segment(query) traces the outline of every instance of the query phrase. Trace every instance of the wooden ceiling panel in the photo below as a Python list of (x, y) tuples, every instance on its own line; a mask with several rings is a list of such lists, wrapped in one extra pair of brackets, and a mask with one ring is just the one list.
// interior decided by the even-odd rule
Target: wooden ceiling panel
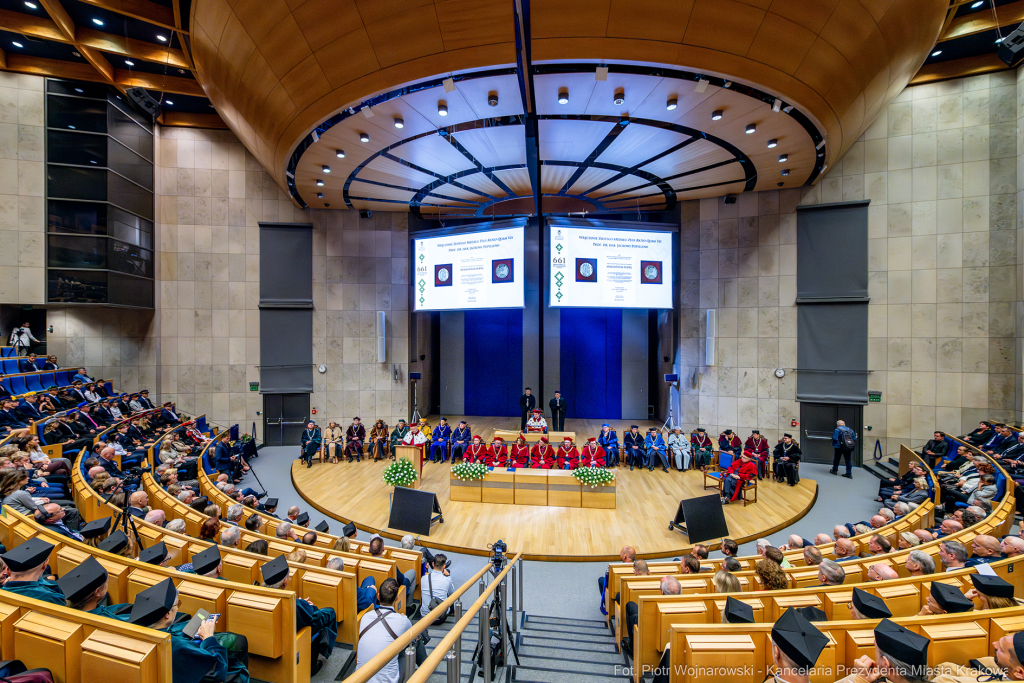
[[(445, 49), (454, 50), (481, 45), (514, 41), (514, 25), (509, 19), (510, 12), (507, 4), (490, 0), (440, 0), (435, 2), (438, 21)], [(465, 21), (467, 16), (475, 17), (472, 22)]]
[(814, 2), (807, 2), (803, 0), (773, 0), (769, 12), (787, 19), (803, 27), (814, 34), (819, 34), (841, 0), (818, 0)]
[(815, 40), (816, 34), (797, 23), (775, 14), (769, 13), (765, 17), (751, 46), (747, 53), (748, 57), (778, 69), (788, 74), (793, 74), (801, 63)]
[(694, 2), (690, 0), (653, 0), (643, 12), (637, 12), (635, 3), (630, 0), (611, 0), (607, 30), (607, 36), (612, 37), (632, 38), (677, 43), (682, 41)]
[[(714, 196), (723, 196), (729, 194), (738, 194), (744, 192), (745, 184), (744, 180), (716, 187)], [(681, 192), (677, 191), (677, 201), (684, 201), (703, 198), (708, 196), (707, 190), (694, 190), (696, 191)]]
[(589, 191), (585, 193), (588, 196), (598, 199), (625, 191), (640, 185), (645, 185), (648, 181), (636, 176), (626, 176), (598, 189)]
[(631, 167), (642, 163), (659, 153), (692, 138), (672, 130), (639, 125), (628, 125), (602, 153), (596, 159), (601, 162), (626, 167)]
[(528, 196), (532, 194), (532, 188), (528, 170), (524, 168), (522, 169), (514, 169), (495, 172), (495, 176), (501, 180), (514, 192), (520, 196)]
[(355, 3), (337, 2), (330, 0), (307, 0), (295, 8), (292, 15), (305, 41), (311, 50), (315, 52), (335, 41), (340, 36), (345, 36), (357, 30), (362, 30), (363, 25)]
[[(407, 7), (400, 13), (366, 25), (365, 27), (377, 59), (383, 68), (398, 64), (423, 56), (443, 52), (445, 48), (441, 36), (440, 29), (433, 4), (428, 4), (417, 7)], [(396, 36), (405, 36), (400, 41)]]
[(472, 163), (444, 138), (438, 135), (430, 135), (399, 146), (392, 149), (392, 154), (411, 163), (445, 176), (475, 167)]
[(374, 23), (400, 15), (408, 11), (413, 11), (433, 4), (432, 0), (354, 0), (353, 4), (357, 10), (363, 24)]
[(330, 92), (331, 88), (315, 56), (311, 54), (300, 63), (293, 68), (296, 73), (292, 74), (282, 82), (281, 86), (288, 94), (297, 107), (303, 108), (319, 97), (323, 97)]
[(437, 179), (434, 176), (426, 174), (399, 163), (383, 157), (377, 157), (367, 165), (367, 168), (379, 171), (393, 177), (402, 179), (402, 182), (394, 184), (402, 184), (409, 187), (421, 187), (428, 184)]
[(671, 186), (678, 191), (688, 188), (729, 181), (739, 181), (745, 179), (745, 174), (740, 164), (736, 163), (722, 166), (696, 174), (679, 178), (669, 181)]
[(574, 120), (541, 120), (539, 126), (540, 148), (540, 158), (546, 160), (583, 161), (595, 150), (605, 137), (617, 124), (613, 122)]
[(523, 126), (501, 126), (499, 127), (483, 127), (459, 132), (454, 135), (455, 139), (461, 144), (485, 167), (493, 167), (510, 164), (526, 164), (525, 134)]
[(534, 39), (553, 37), (606, 36), (611, 0), (549, 0), (542, 3), (531, 4), (531, 32)]
[(607, 169), (592, 167), (586, 170), (569, 188), (569, 194), (584, 194), (592, 188), (601, 183), (617, 175), (617, 172)]
[[(194, 24), (194, 30), (202, 29), (205, 33), (201, 42), (208, 46), (213, 47), (220, 44), (222, 33), (230, 16), (233, 16), (233, 9), (225, 2), (200, 2), (193, 4), (192, 20)], [(199, 36), (193, 36), (194, 40)]]
[(350, 190), (350, 194), (357, 196), (376, 199), (385, 199), (402, 201), (407, 203), (412, 200), (416, 193), (405, 190), (364, 183), (354, 183)]
[(292, 21), (290, 11), (284, 0), (237, 0), (233, 3), (236, 14), (247, 17), (246, 30), (250, 37), (255, 43), (260, 44), (272, 30), (287, 18)]
[(256, 46), (236, 14), (231, 13), (228, 18), (223, 30), (219, 45), (219, 55), (221, 60), (225, 62), (229, 71), (236, 78), (240, 78), (251, 56), (256, 50)]
[(765, 11), (733, 0), (695, 0), (683, 43), (733, 53), (746, 54), (765, 16)]
[[(884, 19), (886, 15), (895, 4), (895, 0), (858, 0), (860, 4), (865, 7), (875, 22), (880, 22)], [(963, 0), (962, 4), (968, 0)]]
[[(360, 28), (333, 41), (326, 46), (316, 51), (317, 60), (333, 88), (337, 89), (350, 82), (378, 70), (380, 67), (365, 29)], [(340, 72), (335, 66), (342, 59), (348, 68)]]
[(469, 187), (494, 197), (504, 197), (509, 195), (505, 191), (486, 176), (481, 174), (475, 174), (461, 177), (458, 182), (462, 185)]
[(293, 17), (289, 14), (271, 29), (265, 37), (258, 42), (259, 48), (276, 76), (281, 77), (285, 76), (301, 62), (312, 58), (313, 54), (303, 37), (299, 28)]
[[(470, 202), (478, 202), (483, 200), (480, 194), (464, 188), (450, 184), (446, 184), (434, 189), (425, 201), (438, 203), (442, 201), (451, 201), (443, 199), (443, 197), (449, 197)], [(500, 194), (497, 196), (503, 196), (507, 193), (502, 192), (497, 186), (493, 186)]]
[(541, 167), (541, 183), (542, 191), (547, 194), (558, 194), (577, 170), (577, 167), (545, 165)]
[(733, 155), (723, 148), (708, 141), (698, 140), (698, 141), (642, 167), (641, 170), (651, 173), (660, 177), (666, 177), (680, 173), (687, 172), (731, 159)]

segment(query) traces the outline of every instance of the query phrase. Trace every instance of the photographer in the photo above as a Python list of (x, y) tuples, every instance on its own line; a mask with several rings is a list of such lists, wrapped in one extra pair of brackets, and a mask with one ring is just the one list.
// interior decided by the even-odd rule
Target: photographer
[[(388, 578), (381, 585), (379, 593), (379, 607), (364, 614), (359, 622), (359, 635), (356, 670), (361, 668), (412, 627), (410, 620), (403, 614), (396, 613), (393, 606), (399, 591), (398, 583), (394, 579)], [(401, 680), (401, 669), (398, 654), (378, 671), (373, 680), (378, 682), (397, 683)]]
[(431, 602), (435, 599), (439, 602), (443, 602), (453, 593), (454, 587), (449, 571), (446, 567), (447, 557), (443, 554), (434, 555), (433, 567), (421, 581), (422, 606), (420, 611), (421, 617), (425, 617), (432, 609)]

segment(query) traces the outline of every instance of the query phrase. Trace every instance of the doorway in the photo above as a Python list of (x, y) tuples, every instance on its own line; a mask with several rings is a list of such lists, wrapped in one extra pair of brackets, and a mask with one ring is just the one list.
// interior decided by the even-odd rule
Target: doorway
[(851, 456), (853, 465), (859, 467), (862, 463), (863, 437), (862, 433), (863, 409), (862, 405), (813, 403), (800, 402), (800, 421), (802, 428), (799, 438), (803, 460), (808, 462), (832, 464), (834, 455), (831, 439), (838, 420), (842, 420), (857, 434), (857, 446)]
[(268, 446), (299, 445), (301, 437), (309, 418), (310, 412), (310, 399), (309, 394), (264, 394), (264, 444)]

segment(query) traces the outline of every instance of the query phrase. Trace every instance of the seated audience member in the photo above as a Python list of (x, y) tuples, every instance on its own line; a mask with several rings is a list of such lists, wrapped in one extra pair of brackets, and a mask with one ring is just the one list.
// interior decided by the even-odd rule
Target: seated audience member
[(128, 618), (127, 610), (131, 607), (131, 603), (103, 605), (108, 594), (108, 572), (94, 557), (90, 556), (84, 561), (61, 577), (56, 583), (65, 597), (67, 606), (78, 610), (124, 621)]
[(933, 438), (926, 443), (921, 449), (918, 454), (925, 458), (929, 465), (934, 468), (938, 462), (946, 456), (949, 451), (949, 443), (946, 441), (942, 432), (937, 431), (933, 433)]
[(169, 520), (164, 528), (167, 531), (181, 534), (185, 534), (186, 526), (184, 520), (180, 519)]
[[(300, 631), (307, 626), (311, 627), (313, 634), (313, 657), (323, 656), (327, 659), (332, 653), (337, 635), (337, 620), (335, 611), (331, 608), (318, 609), (309, 601), (296, 597), (296, 630)], [(289, 566), (285, 557), (279, 556), (268, 562), (264, 563), (261, 567), (264, 587), (285, 590), (289, 583)], [(313, 664), (313, 673), (320, 669), (320, 665)]]
[(1001, 544), (1001, 553), (1004, 558), (1011, 557), (1015, 557), (1024, 554), (1024, 539), (1022, 539), (1018, 536), (1007, 536), (1002, 539)]
[(994, 433), (991, 422), (983, 420), (979, 423), (979, 427), (974, 430), (969, 434), (962, 437), (962, 440), (967, 442), (977, 447), (986, 442)]
[(927, 480), (923, 477), (918, 477), (913, 480), (913, 488), (905, 491), (895, 492), (889, 498), (883, 502), (887, 509), (895, 509), (896, 505), (902, 503), (917, 506), (931, 498), (928, 488)]
[(712, 461), (714, 450), (714, 446), (711, 437), (707, 435), (706, 430), (698, 427), (690, 438), (694, 467), (705, 471)]
[(65, 598), (56, 582), (43, 577), (49, 557), (55, 546), (36, 538), (32, 538), (5, 553), (0, 557), (8, 571), (8, 577), (0, 588), (28, 597), (63, 606), (67, 603)]
[(808, 546), (804, 548), (803, 553), (804, 560), (806, 565), (809, 566), (819, 565), (823, 560), (822, 552), (815, 546)]
[(454, 585), (446, 568), (447, 556), (443, 554), (435, 554), (433, 566), (424, 578), (420, 580), (422, 603), (420, 611), (421, 617), (425, 616), (431, 611), (430, 602), (435, 599), (443, 602), (454, 592)]
[(742, 564), (734, 557), (727, 557), (722, 561), (721, 565), (724, 570), (733, 573), (743, 570)]
[(833, 534), (833, 538), (836, 542), (841, 538), (850, 538), (851, 534), (849, 529), (844, 525), (838, 525), (834, 527)]
[(646, 437), (644, 446), (647, 453), (648, 469), (651, 472), (658, 463), (662, 466), (663, 472), (669, 473), (668, 463), (667, 447), (664, 439), (656, 427), (651, 427)]
[[(632, 659), (634, 644), (633, 638), (635, 627), (638, 622), (639, 608), (636, 602), (631, 601), (626, 603), (625, 610), (626, 618), (627, 636), (620, 641), (621, 650)], [(677, 595), (681, 594), (681, 587), (677, 579), (670, 576), (664, 576), (660, 582), (660, 590), (662, 595)]]
[(224, 547), (233, 548), (238, 548), (241, 538), (241, 532), (239, 528), (235, 527), (231, 527), (223, 530), (220, 537), (219, 544)]
[(65, 516), (65, 511), (61, 506), (55, 503), (46, 503), (38, 508), (33, 516), (36, 522), (48, 526), (53, 530), (62, 535), (69, 538), (80, 541), (84, 541), (84, 537), (79, 533), (67, 527), (63, 520)]
[(643, 467), (646, 462), (646, 457), (645, 446), (646, 440), (643, 434), (639, 434), (639, 425), (631, 425), (629, 431), (625, 433), (623, 441), (623, 459), (629, 464), (631, 472), (635, 466)]
[(970, 567), (989, 563), (1003, 559), (1001, 556), (1001, 545), (999, 539), (989, 535), (978, 535), (972, 541), (972, 548), (971, 546), (972, 557), (967, 559), (964, 566)]
[(297, 533), (293, 528), (292, 524), (288, 522), (283, 522), (277, 526), (276, 533), (277, 538), (294, 541), (298, 541), (299, 537)]
[[(619, 558), (622, 563), (633, 563), (636, 559), (636, 553), (635, 549), (627, 545), (620, 548)], [(605, 591), (607, 586), (609, 574), (607, 569), (605, 575), (598, 578), (599, 593), (601, 594), (601, 603), (600, 603), (602, 614), (606, 614), (605, 606)], [(616, 595), (616, 601), (618, 601), (618, 595)]]
[(144, 521), (159, 527), (163, 527), (166, 521), (166, 516), (164, 510), (151, 510), (144, 516)]
[(886, 537), (876, 534), (869, 539), (868, 545), (868, 549), (871, 555), (879, 555), (891, 552), (892, 548), (890, 541)]
[(898, 548), (901, 550), (911, 549), (921, 544), (921, 539), (913, 533), (909, 532), (901, 532), (899, 536)]
[(974, 603), (963, 594), (959, 588), (934, 580), (930, 585), (930, 593), (925, 604), (921, 609), (917, 616), (939, 615), (950, 613), (960, 613), (974, 610)]
[(760, 581), (764, 590), (784, 590), (790, 587), (789, 580), (785, 573), (779, 565), (771, 560), (767, 559), (763, 559), (758, 561), (755, 567), (755, 574)]
[(919, 550), (914, 550), (909, 553), (905, 563), (905, 567), (911, 576), (923, 576), (935, 573), (935, 562), (929, 554)]
[(830, 643), (829, 638), (824, 635), (811, 623), (794, 608), (789, 608), (777, 620), (771, 631), (772, 659), (776, 669), (778, 679), (794, 683), (806, 683), (810, 680), (809, 675), (824, 648)]
[(700, 572), (700, 561), (692, 555), (686, 555), (681, 558), (680, 565), (680, 574), (696, 574)]
[(720, 549), (723, 555), (727, 557), (736, 557), (738, 554), (738, 544), (732, 539), (727, 538), (722, 541)]
[(792, 568), (793, 565), (785, 557), (782, 551), (778, 548), (769, 546), (764, 549), (763, 557), (778, 564), (783, 568)]
[(968, 553), (966, 547), (960, 542), (951, 540), (947, 540), (940, 543), (939, 550), (939, 558), (945, 567), (947, 572), (964, 567), (968, 558)]
[(744, 449), (749, 450), (753, 455), (759, 470), (759, 479), (762, 479), (769, 474), (767, 464), (769, 455), (768, 440), (761, 435), (759, 430), (754, 429), (744, 443)]
[[(549, 445), (548, 437), (542, 436), (532, 449), (530, 467), (537, 469), (552, 469), (556, 464), (556, 458), (555, 449)], [(464, 462), (466, 462), (466, 457), (470, 457), (470, 451), (467, 449), (467, 453), (464, 457)], [(473, 450), (473, 444), (469, 447)]]
[(729, 452), (737, 456), (743, 451), (743, 444), (738, 435), (734, 433), (732, 429), (726, 429), (719, 435), (718, 442), (720, 452)]
[(261, 539), (249, 543), (244, 550), (253, 553), (266, 556), (269, 550), (269, 546), (268, 541)]
[(531, 413), (529, 418), (526, 423), (526, 433), (547, 433), (548, 429), (548, 424), (543, 416), (543, 411), (539, 409), (534, 409)]
[[(356, 669), (361, 668), (412, 627), (410, 620), (403, 614), (395, 613), (394, 604), (399, 592), (399, 586), (394, 579), (389, 578), (382, 582), (379, 594), (379, 605), (372, 611), (365, 613), (360, 620)], [(401, 680), (401, 669), (399, 665), (399, 654), (379, 669), (373, 680), (390, 682)]]
[(429, 445), (430, 462), (443, 462), (447, 460), (449, 456), (452, 433), (452, 428), (448, 425), (446, 417), (440, 417), (438, 426), (432, 431)]
[(946, 518), (940, 525), (940, 526), (932, 531), (932, 540), (944, 537), (955, 533), (963, 529), (963, 524), (952, 518)]
[(641, 576), (650, 575), (650, 571), (648, 565), (646, 561), (641, 559), (637, 559), (633, 564), (634, 575)]
[(716, 593), (729, 593), (740, 592), (742, 589), (738, 578), (726, 571), (721, 570), (716, 572), (713, 578)]
[(290, 564), (304, 564), (307, 560), (307, 552), (303, 549), (297, 549), (284, 556)]
[(852, 592), (852, 597), (849, 607), (852, 618), (857, 620), (864, 619), (878, 619), (891, 618), (892, 614), (882, 598), (858, 588), (854, 588)]
[(899, 578), (898, 572), (888, 564), (876, 563), (869, 566), (866, 577), (867, 581), (885, 581)]
[(799, 445), (787, 432), (773, 450), (774, 474), (776, 481), (780, 482), (784, 480), (791, 486), (795, 486), (798, 467), (802, 453)]
[(838, 563), (828, 559), (823, 559), (818, 566), (818, 578), (820, 586), (842, 585), (845, 580), (845, 571)]

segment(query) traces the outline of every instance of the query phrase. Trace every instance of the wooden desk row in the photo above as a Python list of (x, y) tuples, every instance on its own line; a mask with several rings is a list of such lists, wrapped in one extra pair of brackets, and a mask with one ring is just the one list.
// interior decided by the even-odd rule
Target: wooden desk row
[(608, 485), (597, 487), (583, 487), (570, 470), (519, 468), (512, 469), (500, 468), (489, 468), (484, 480), (464, 481), (450, 475), (450, 495), (452, 501), (493, 503), (546, 506), (596, 508), (615, 508), (616, 485), (614, 481)]

